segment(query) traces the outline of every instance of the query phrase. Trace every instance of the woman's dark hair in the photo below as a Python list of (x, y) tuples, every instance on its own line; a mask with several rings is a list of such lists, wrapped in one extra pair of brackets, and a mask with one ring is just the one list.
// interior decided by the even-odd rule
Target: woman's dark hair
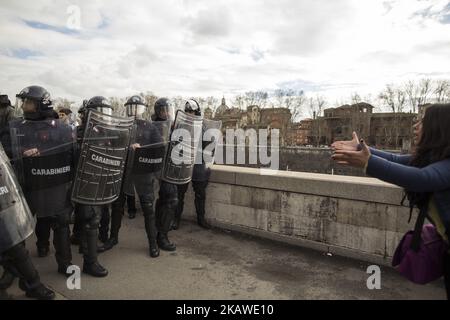
[(425, 114), (422, 120), (422, 134), (410, 165), (417, 167), (424, 167), (432, 163), (443, 160), (450, 157), (450, 104), (432, 104), (426, 109)]
[[(440, 161), (445, 159), (450, 158), (450, 104), (431, 104), (426, 110), (422, 122), (422, 133), (417, 147), (410, 164), (412, 166), (422, 168), (427, 166), (432, 163)], [(405, 190), (405, 196), (402, 201), (402, 204), (407, 197), (409, 201), (410, 210), (410, 221), (412, 214), (412, 209), (415, 205), (420, 208), (427, 208), (431, 193), (418, 193)]]

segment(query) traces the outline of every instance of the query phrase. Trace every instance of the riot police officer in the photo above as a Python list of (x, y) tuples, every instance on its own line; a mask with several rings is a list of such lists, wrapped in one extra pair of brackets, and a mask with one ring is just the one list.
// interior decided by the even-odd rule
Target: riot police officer
[(14, 119), (14, 109), (11, 105), (11, 103), (8, 97), (8, 95), (0, 95), (0, 132), (4, 130), (7, 126), (8, 122)]
[(104, 245), (103, 250), (108, 250), (118, 244), (118, 236), (122, 218), (124, 211), (125, 200), (126, 196), (133, 196), (137, 192), (144, 216), (144, 220), (149, 246), (149, 255), (154, 258), (159, 256), (159, 249), (157, 243), (157, 233), (154, 207), (154, 185), (163, 163), (169, 135), (170, 131), (170, 121), (153, 122), (143, 119), (143, 115), (147, 110), (147, 106), (140, 96), (132, 96), (125, 104), (128, 118), (133, 116), (135, 124), (135, 133), (131, 145), (122, 193), (120, 197), (112, 204), (111, 227), (111, 237)]
[[(89, 100), (83, 100), (82, 106), (78, 110), (79, 117), (81, 121), (79, 125), (76, 127), (78, 147), (80, 150), (82, 142), (87, 119), (88, 109), (97, 110), (97, 108), (91, 104), (89, 108), (87, 107)], [(99, 224), (99, 240), (104, 243), (108, 240), (109, 227), (110, 221), (110, 210), (109, 205), (103, 205), (101, 209), (101, 218)], [(77, 206), (75, 206), (74, 222), (72, 231), (71, 242), (74, 245), (80, 245), (82, 223), (81, 214), (76, 215)], [(109, 111), (106, 109), (99, 109), (100, 111), (105, 112), (109, 115)], [(80, 248), (80, 254), (82, 251)]]
[[(108, 275), (108, 271), (98, 262), (98, 246), (97, 242), (99, 231), (99, 226), (102, 216), (103, 205), (89, 205), (78, 203), (76, 203), (75, 214), (75, 218), (76, 228), (78, 228), (79, 236), (80, 250), (83, 254), (83, 272), (96, 277), (104, 277)], [(82, 122), (81, 126), (77, 131), (78, 135), (79, 147), (80, 150), (85, 142), (84, 138), (89, 112), (94, 110), (107, 115), (112, 115), (112, 107), (104, 97), (100, 96), (96, 96), (85, 102), (81, 112), (81, 118)], [(108, 144), (107, 139), (103, 143)]]
[(19, 184), (9, 163), (9, 160), (0, 144), (0, 214), (2, 218), (0, 220), (0, 263), (3, 267), (5, 272), (0, 282), (0, 294), (3, 293), (7, 298), (6, 291), (12, 284), (15, 276), (19, 277), (19, 287), (26, 292), (27, 297), (45, 300), (52, 300), (55, 296), (54, 292), (41, 283), (39, 275), (32, 262), (28, 252), (25, 247), (25, 240), (33, 233), (34, 221)]
[[(206, 229), (210, 229), (211, 227), (205, 219), (205, 212), (206, 190), (210, 174), (210, 170), (202, 159), (202, 162), (194, 164), (192, 179), (192, 184), (195, 195), (195, 200), (194, 200), (197, 216), (197, 222), (199, 226)], [(176, 230), (179, 228), (181, 217), (184, 207), (184, 202), (185, 194), (188, 188), (189, 183), (178, 185), (178, 204), (174, 220), (171, 229)], [(196, 116), (201, 116), (201, 110), (197, 100), (191, 99), (185, 103), (185, 112)], [(205, 126), (203, 126), (203, 131), (205, 130)]]
[[(176, 251), (176, 245), (168, 240), (168, 236), (178, 203), (178, 196), (177, 185), (163, 180), (160, 181), (159, 196), (155, 205), (156, 221), (157, 231), (158, 229), (157, 238), (157, 243), (160, 249), (167, 251)], [(174, 120), (174, 110), (167, 98), (161, 98), (155, 101), (153, 119), (155, 121), (161, 121)]]
[[(9, 128), (8, 124), (10, 120), (14, 119), (14, 110), (9, 99), (7, 95), (0, 95), (0, 139), (3, 139), (4, 134), (9, 135)], [(4, 269), (1, 279), (0, 277), (0, 290), (5, 289), (11, 285), (14, 279), (14, 277), (11, 273)]]
[(54, 230), (53, 243), (55, 250), (55, 256), (58, 266), (58, 272), (67, 276), (67, 269), (71, 264), (72, 257), (70, 243), (69, 217), (73, 208), (70, 198), (75, 156), (75, 136), (73, 130), (67, 125), (58, 120), (58, 114), (53, 111), (50, 95), (45, 88), (38, 86), (30, 86), (23, 89), (17, 96), (21, 101), (21, 107), (23, 111), (24, 119), (17, 119), (9, 123), (11, 141), (7, 145), (13, 158), (13, 163), (31, 210), (37, 216), (36, 233), (38, 247), (48, 247), (49, 230)]

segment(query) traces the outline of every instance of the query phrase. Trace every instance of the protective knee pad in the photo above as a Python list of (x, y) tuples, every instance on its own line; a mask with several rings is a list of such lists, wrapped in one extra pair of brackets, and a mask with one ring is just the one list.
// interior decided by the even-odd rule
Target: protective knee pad
[(101, 217), (101, 207), (95, 207), (93, 206), (89, 208), (90, 213), (85, 216), (85, 220), (84, 222), (86, 229), (93, 230), (99, 229), (98, 228), (100, 223)]

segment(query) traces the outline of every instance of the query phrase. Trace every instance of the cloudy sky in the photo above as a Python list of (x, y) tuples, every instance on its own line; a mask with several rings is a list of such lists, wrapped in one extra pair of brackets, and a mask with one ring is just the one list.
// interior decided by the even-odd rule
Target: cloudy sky
[(144, 91), (152, 91), (158, 95), (204, 96), (231, 97), (236, 94), (252, 90), (273, 90), (279, 88), (303, 89), (307, 93), (320, 93), (331, 99), (347, 98), (355, 90), (362, 94), (376, 93), (386, 84), (424, 77), (437, 78), (450, 78), (450, 2), (437, 0), (377, 0), (176, 0), (159, 1), (138, 0), (82, 1), (48, 0), (32, 1), (2, 0), (0, 12), (0, 92), (14, 95), (25, 86), (35, 84), (45, 86), (54, 97), (66, 97), (77, 102), (95, 95), (114, 96), (125, 96)]

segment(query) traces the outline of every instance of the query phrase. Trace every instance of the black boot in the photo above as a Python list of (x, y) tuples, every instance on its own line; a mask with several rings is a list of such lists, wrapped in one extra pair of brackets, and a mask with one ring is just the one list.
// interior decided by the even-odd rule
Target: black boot
[(166, 251), (175, 251), (176, 249), (175, 244), (171, 243), (168, 238), (168, 233), (171, 227), (173, 220), (176, 207), (174, 207), (167, 205), (161, 205), (158, 211), (159, 218), (158, 225), (157, 243), (160, 249)]
[(197, 222), (199, 226), (205, 229), (211, 229), (211, 225), (206, 221), (205, 216), (205, 199), (203, 199), (199, 197), (196, 196), (195, 200), (195, 204), (197, 216)]
[(127, 204), (127, 208), (129, 219), (134, 219), (136, 216), (137, 211), (135, 203), (135, 196), (126, 195)]
[(109, 239), (108, 232), (109, 234), (109, 229), (111, 217), (108, 204), (101, 207), (101, 217), (99, 231), (99, 235), (98, 239), (103, 243), (104, 243)]
[(173, 230), (178, 230), (180, 226), (181, 217), (182, 216), (177, 213), (175, 216), (175, 217), (172, 223), (171, 228)]
[(6, 269), (4, 269), (2, 277), (0, 279), (0, 290), (5, 290), (9, 288), (13, 284), (15, 277), (16, 279), (15, 275), (8, 270)]
[(124, 212), (124, 206), (125, 196), (121, 195), (112, 205), (111, 216), (110, 222), (111, 221), (110, 235), (109, 239), (105, 240), (103, 246), (98, 247), (98, 252), (103, 252), (111, 249), (118, 244), (118, 239), (119, 233), (121, 226), (122, 219)]
[(71, 276), (67, 272), (68, 267), (72, 265), (72, 257), (70, 241), (70, 235), (69, 237), (70, 231), (68, 224), (67, 226), (57, 227), (54, 232), (53, 242), (55, 249), (55, 255), (58, 266), (58, 273), (62, 274), (67, 277)]
[(142, 209), (144, 214), (144, 218), (145, 228), (147, 236), (149, 243), (149, 253), (152, 258), (156, 258), (160, 255), (160, 251), (156, 240), (157, 236), (156, 221), (155, 213), (153, 207), (151, 203), (141, 203)]
[(38, 257), (47, 257), (49, 253), (49, 249), (50, 243), (49, 241), (51, 233), (51, 229), (54, 221), (53, 217), (49, 217), (45, 218), (37, 218), (37, 224), (36, 222), (35, 232), (37, 239), (36, 245), (37, 247)]
[(150, 257), (155, 258), (159, 257), (160, 253), (160, 250), (157, 243), (156, 239), (151, 239), (153, 240), (149, 240), (149, 251)]
[(87, 229), (86, 227), (85, 234), (85, 240), (86, 247), (82, 249), (84, 253), (83, 272), (84, 273), (91, 275), (95, 277), (104, 277), (108, 275), (108, 271), (104, 267), (100, 265), (97, 258), (98, 256), (97, 247), (98, 229)]
[(39, 300), (53, 300), (55, 297), (55, 293), (50, 289), (45, 286), (41, 283), (38, 285), (32, 288), (30, 288), (26, 281), (25, 281), (21, 279), (19, 281), (19, 287), (25, 292), (27, 297)]
[(160, 249), (166, 251), (176, 251), (176, 245), (170, 242), (168, 238), (167, 233), (158, 233), (157, 239), (157, 243)]
[(9, 254), (13, 259), (13, 264), (16, 271), (19, 276), (20, 274), (19, 286), (22, 290), (26, 292), (26, 297), (42, 300), (50, 300), (54, 299), (55, 295), (53, 291), (44, 286), (40, 281), (39, 275), (32, 262), (27, 250), (26, 249), (23, 244), (20, 244), (10, 249)]
[(47, 257), (49, 253), (49, 246), (37, 246), (38, 257), (44, 258), (42, 257)]
[(103, 243), (104, 244), (98, 247), (98, 252), (101, 253), (102, 253), (111, 249), (116, 245), (118, 244), (118, 239), (114, 237), (111, 237)]

